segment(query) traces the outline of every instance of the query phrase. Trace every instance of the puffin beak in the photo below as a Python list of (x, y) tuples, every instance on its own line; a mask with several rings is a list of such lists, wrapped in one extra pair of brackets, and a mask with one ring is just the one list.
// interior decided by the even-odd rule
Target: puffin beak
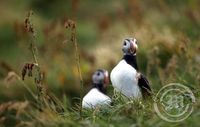
[(134, 41), (136, 40), (134, 40), (130, 42), (132, 43), (129, 44), (131, 44), (130, 48), (130, 52), (133, 54), (135, 54), (137, 49), (137, 46), (136, 46)]
[(104, 83), (105, 83), (104, 87), (107, 87), (109, 83), (109, 76), (108, 71), (104, 71)]

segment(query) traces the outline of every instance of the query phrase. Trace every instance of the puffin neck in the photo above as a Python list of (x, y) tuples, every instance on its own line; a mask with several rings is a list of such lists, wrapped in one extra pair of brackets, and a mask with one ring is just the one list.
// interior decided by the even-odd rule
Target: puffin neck
[(104, 87), (103, 88), (104, 84), (100, 83), (93, 83), (93, 88), (97, 88), (100, 92), (105, 93), (106, 93), (106, 91)]
[(138, 70), (137, 62), (136, 57), (136, 55), (127, 55), (127, 54), (123, 56), (123, 59), (130, 65), (137, 70)]

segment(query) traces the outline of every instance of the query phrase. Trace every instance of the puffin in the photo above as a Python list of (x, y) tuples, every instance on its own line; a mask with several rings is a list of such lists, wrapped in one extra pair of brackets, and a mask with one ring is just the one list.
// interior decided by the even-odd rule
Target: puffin
[(140, 72), (139, 71), (137, 63), (136, 55), (138, 47), (138, 43), (136, 39), (134, 38), (128, 38), (123, 41), (123, 43), (122, 50), (124, 54), (122, 59), (121, 60), (112, 70), (110, 76), (113, 87), (119, 92), (126, 96), (126, 97), (136, 99), (144, 98), (144, 99), (150, 96), (151, 96), (151, 89), (149, 83), (149, 82), (145, 76), (145, 75)]
[(109, 97), (105, 94), (106, 92), (106, 87), (108, 86), (109, 82), (109, 76), (108, 71), (107, 71), (103, 69), (99, 69), (97, 70), (96, 70), (92, 76), (92, 89), (83, 97), (82, 104), (82, 108), (93, 109), (100, 106), (106, 106), (110, 105), (111, 101), (110, 97)]

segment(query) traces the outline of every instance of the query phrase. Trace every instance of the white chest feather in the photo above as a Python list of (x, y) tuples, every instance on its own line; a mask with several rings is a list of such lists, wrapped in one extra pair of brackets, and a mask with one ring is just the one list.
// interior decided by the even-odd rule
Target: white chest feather
[(111, 73), (111, 76), (110, 74), (112, 84), (117, 90), (126, 96), (132, 98), (139, 98), (141, 97), (141, 93), (138, 85), (138, 81), (136, 77), (137, 73), (137, 71), (131, 66), (124, 61), (126, 60), (122, 60), (117, 64), (119, 65), (115, 66)]
[(111, 99), (106, 95), (100, 92), (98, 89), (94, 88), (90, 90), (84, 97), (82, 103), (82, 107), (85, 108), (95, 108), (97, 106), (109, 105), (111, 103)]

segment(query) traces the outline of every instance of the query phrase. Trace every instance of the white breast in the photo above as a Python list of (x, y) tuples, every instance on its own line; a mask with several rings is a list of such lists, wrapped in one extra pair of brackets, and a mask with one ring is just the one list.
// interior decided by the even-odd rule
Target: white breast
[(121, 60), (118, 64), (119, 65), (115, 66), (111, 73), (111, 76), (110, 74), (112, 84), (117, 90), (118, 91), (125, 95), (126, 96), (132, 98), (139, 98), (141, 97), (141, 93), (138, 85), (138, 80), (136, 78), (137, 71), (131, 66), (128, 64), (127, 64), (125, 60)]
[(95, 108), (96, 106), (100, 106), (109, 105), (111, 103), (111, 99), (106, 95), (100, 92), (98, 89), (94, 88), (90, 90), (84, 97), (82, 103), (82, 107), (85, 108)]

